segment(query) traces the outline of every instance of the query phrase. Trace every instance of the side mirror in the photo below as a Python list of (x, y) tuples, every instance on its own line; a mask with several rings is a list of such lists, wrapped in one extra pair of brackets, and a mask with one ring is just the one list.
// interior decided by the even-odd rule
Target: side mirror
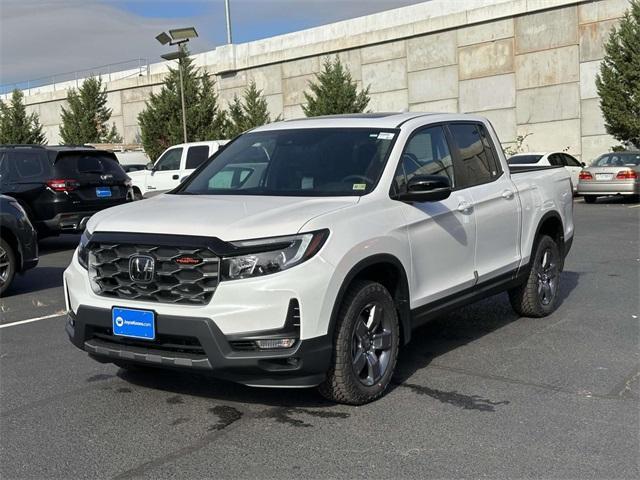
[(416, 175), (407, 183), (407, 191), (399, 195), (399, 200), (417, 202), (431, 202), (444, 200), (450, 196), (452, 189), (450, 181), (448, 177), (440, 175)]
[(148, 162), (150, 163), (147, 163), (145, 167), (147, 169), (145, 170), (153, 171), (154, 167), (154, 163), (152, 162)]
[(588, 167), (586, 166), (588, 165), (584, 162), (580, 162), (581, 166), (584, 168)]

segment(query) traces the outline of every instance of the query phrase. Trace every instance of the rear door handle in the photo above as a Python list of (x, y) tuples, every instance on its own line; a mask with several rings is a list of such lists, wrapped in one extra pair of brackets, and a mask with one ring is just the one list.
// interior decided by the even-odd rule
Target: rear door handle
[(473, 206), (471, 203), (465, 201), (461, 201), (458, 206), (457, 210), (462, 213), (468, 213), (472, 210)]
[(177, 180), (179, 179), (179, 175), (175, 174), (177, 175), (173, 175), (172, 178), (173, 180)]
[(512, 199), (514, 196), (514, 192), (511, 190), (507, 189), (502, 192), (502, 197), (505, 199)]

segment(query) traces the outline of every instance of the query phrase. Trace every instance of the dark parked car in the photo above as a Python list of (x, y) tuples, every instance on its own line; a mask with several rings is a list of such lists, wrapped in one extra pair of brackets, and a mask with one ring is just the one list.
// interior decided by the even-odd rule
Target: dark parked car
[(133, 199), (130, 180), (120, 165), (114, 153), (95, 149), (90, 147), (56, 147), (9, 145), (0, 145), (0, 193), (13, 197), (22, 205), (40, 236), (54, 235), (65, 232), (76, 232), (81, 231), (92, 214), (103, 209), (124, 203)]
[(38, 259), (38, 252), (37, 235), (24, 210), (15, 199), (0, 194), (0, 297), (8, 289), (16, 273), (20, 273), (36, 266)]
[(130, 172), (137, 171), (145, 170), (146, 168), (146, 164), (125, 164), (127, 165), (122, 165), (123, 170), (128, 173)]

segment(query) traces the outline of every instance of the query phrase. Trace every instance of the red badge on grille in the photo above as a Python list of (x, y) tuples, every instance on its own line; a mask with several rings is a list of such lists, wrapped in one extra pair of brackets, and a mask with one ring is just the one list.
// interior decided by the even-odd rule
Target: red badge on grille
[(176, 259), (175, 258), (175, 262), (182, 265), (196, 265), (202, 262), (202, 259), (198, 258), (199, 257), (186, 256), (182, 256)]

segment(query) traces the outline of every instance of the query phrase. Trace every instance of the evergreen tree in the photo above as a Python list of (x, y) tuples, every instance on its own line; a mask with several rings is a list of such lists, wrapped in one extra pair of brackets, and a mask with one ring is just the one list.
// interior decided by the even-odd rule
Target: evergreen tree
[(46, 143), (46, 139), (36, 113), (27, 114), (22, 91), (15, 89), (12, 93), (11, 100), (7, 103), (0, 101), (0, 144), (42, 144)]
[(199, 74), (192, 61), (188, 56), (180, 58), (178, 68), (170, 68), (161, 91), (157, 94), (151, 94), (144, 110), (138, 115), (138, 121), (140, 126), (142, 143), (149, 158), (155, 161), (164, 150), (170, 146), (183, 142), (182, 112), (180, 90), (179, 68), (183, 69), (183, 77), (187, 133), (188, 141), (199, 141), (219, 139), (224, 138), (228, 123), (225, 112), (219, 110), (218, 98), (215, 92), (213, 82), (208, 74)]
[[(272, 122), (269, 112), (266, 99), (262, 95), (262, 91), (258, 89), (253, 80), (248, 87), (244, 90), (242, 100), (236, 95), (229, 107), (229, 125), (227, 133), (228, 138), (232, 138), (250, 129)], [(276, 121), (280, 119), (279, 116)]]
[(120, 138), (115, 129), (114, 123), (110, 130), (108, 124), (112, 111), (107, 106), (107, 95), (106, 88), (99, 77), (90, 77), (84, 81), (78, 90), (71, 88), (67, 94), (68, 108), (62, 107), (60, 134), (63, 144), (110, 143), (112, 138)]
[(337, 55), (333, 62), (329, 58), (324, 62), (322, 71), (316, 75), (316, 82), (310, 82), (311, 93), (304, 92), (306, 103), (302, 108), (307, 117), (336, 114), (359, 113), (365, 110), (370, 100), (369, 93), (369, 87), (358, 93), (356, 84), (347, 68), (343, 66)]
[(605, 121), (607, 132), (620, 141), (632, 143), (636, 148), (640, 148), (640, 0), (632, 0), (630, 6), (618, 28), (613, 29), (605, 46), (605, 57), (600, 67), (600, 72), (596, 79), (596, 84), (600, 100), (600, 105)]

